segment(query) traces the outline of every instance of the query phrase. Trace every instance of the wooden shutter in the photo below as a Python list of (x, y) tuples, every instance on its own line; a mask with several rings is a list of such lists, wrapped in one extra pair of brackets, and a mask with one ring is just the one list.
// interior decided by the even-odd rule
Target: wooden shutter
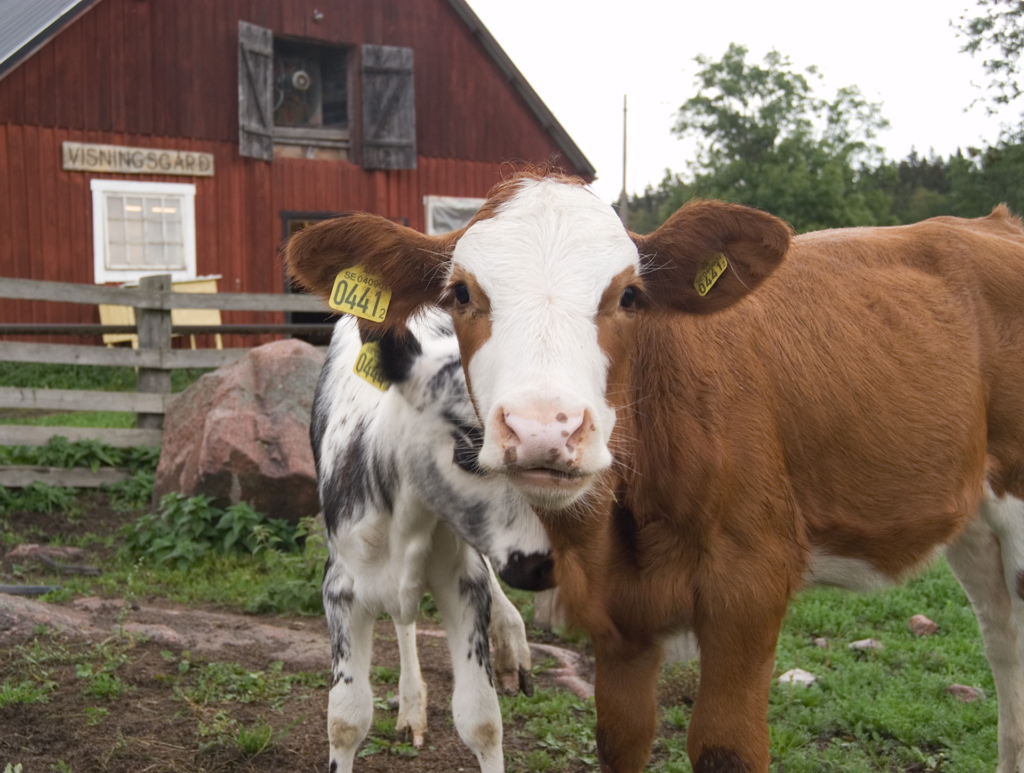
[(388, 46), (363, 45), (362, 50), (363, 136), (363, 167), (374, 169), (416, 169), (416, 143), (413, 63), (413, 49)]
[(238, 79), (239, 107), (239, 133), (240, 155), (271, 161), (273, 157), (273, 36), (271, 30), (239, 20)]

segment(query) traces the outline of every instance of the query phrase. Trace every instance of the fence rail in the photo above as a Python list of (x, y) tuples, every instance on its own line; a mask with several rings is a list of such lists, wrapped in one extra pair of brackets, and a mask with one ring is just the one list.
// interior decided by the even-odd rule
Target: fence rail
[[(212, 349), (172, 349), (172, 336), (215, 333), (308, 335), (330, 331), (331, 325), (236, 324), (215, 326), (172, 326), (171, 309), (215, 309), (225, 311), (281, 312), (286, 311), (329, 312), (320, 300), (309, 296), (281, 294), (220, 293), (206, 294), (173, 292), (169, 274), (142, 278), (139, 289), (0, 278), (0, 298), (86, 304), (110, 304), (135, 308), (135, 326), (26, 324), (0, 324), (0, 335), (97, 335), (111, 332), (138, 335), (139, 349), (96, 346), (0, 341), (0, 361), (52, 364), (135, 367), (138, 371), (137, 392), (0, 388), (0, 408), (35, 410), (94, 410), (136, 413), (136, 429), (113, 429), (0, 425), (0, 445), (44, 445), (54, 436), (66, 436), (70, 441), (92, 439), (117, 447), (161, 445), (163, 416), (174, 397), (170, 390), (170, 374), (173, 369), (222, 367), (243, 357), (250, 348)], [(23, 486), (37, 480), (61, 485), (94, 486), (126, 478), (125, 471), (108, 468), (97, 471), (8, 466), (0, 468), (0, 486)]]

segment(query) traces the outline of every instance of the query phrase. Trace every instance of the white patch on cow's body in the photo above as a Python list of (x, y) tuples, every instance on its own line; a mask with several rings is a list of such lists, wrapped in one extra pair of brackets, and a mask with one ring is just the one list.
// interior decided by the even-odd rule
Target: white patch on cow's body
[(480, 462), (486, 469), (501, 470), (507, 461), (495, 426), (508, 411), (532, 416), (539, 411), (576, 416), (585, 412), (593, 426), (593, 441), (583, 448), (576, 463), (579, 472), (590, 475), (608, 467), (612, 458), (607, 446), (615, 421), (615, 411), (605, 401), (608, 361), (598, 343), (597, 310), (603, 293), (615, 277), (632, 266), (639, 273), (639, 253), (612, 209), (587, 188), (550, 181), (526, 180), (510, 200), (501, 206), (494, 217), (476, 222), (457, 243), (451, 267), (469, 272), (489, 298), (491, 334), (467, 364), (475, 400), (486, 429)]
[(871, 591), (881, 589), (893, 584), (893, 580), (873, 567), (869, 562), (859, 559), (827, 554), (819, 549), (813, 549), (804, 576), (805, 585), (821, 585), (838, 587), (856, 591)]

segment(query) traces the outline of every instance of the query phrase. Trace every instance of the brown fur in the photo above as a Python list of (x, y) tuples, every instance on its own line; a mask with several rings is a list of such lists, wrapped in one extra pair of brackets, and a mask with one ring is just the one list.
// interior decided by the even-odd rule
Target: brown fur
[[(578, 528), (560, 514), (542, 514), (556, 547), (556, 574), (570, 618), (594, 633), (600, 685), (681, 625), (693, 626), (702, 647), (702, 681), (689, 732), (689, 755), (696, 769), (768, 771), (768, 737), (765, 717), (777, 635), (789, 598), (800, 587), (810, 550), (863, 560), (896, 581), (930, 558), (938, 546), (953, 540), (976, 511), (987, 471), (996, 490), (1022, 496), (1024, 340), (1020, 301), (1024, 296), (1024, 231), (1003, 209), (982, 220), (939, 219), (909, 227), (825, 232), (795, 238), (783, 264), (761, 290), (719, 314), (698, 317), (656, 310), (674, 301), (659, 299), (660, 271), (645, 275), (645, 294), (654, 308), (639, 313), (629, 366), (629, 409), (620, 411), (612, 446), (623, 461), (612, 483), (588, 502), (589, 528)], [(650, 747), (635, 721), (616, 730), (623, 704), (639, 714), (638, 695), (597, 690), (606, 760), (635, 760), (637, 746)], [(638, 771), (643, 764), (608, 762), (605, 771)], [(635, 522), (627, 531), (618, 523), (624, 501)], [(648, 688), (635, 676), (634, 692)]]

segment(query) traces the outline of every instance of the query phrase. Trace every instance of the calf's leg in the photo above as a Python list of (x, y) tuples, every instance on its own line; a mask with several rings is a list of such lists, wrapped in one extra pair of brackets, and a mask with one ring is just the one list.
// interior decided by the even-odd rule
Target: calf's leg
[(452, 551), (455, 556), (454, 565), (442, 566), (440, 560), (431, 564), (429, 582), (444, 624), (453, 668), (454, 688), (452, 703), (455, 726), (461, 739), (477, 757), (482, 773), (501, 773), (504, 769), (502, 750), (502, 721), (493, 679), (489, 648), (489, 628), (491, 612), (491, 591), (487, 568), (481, 556), (467, 546), (462, 545)]
[[(980, 626), (986, 654), (992, 670), (998, 699), (998, 741), (999, 759), (997, 773), (1019, 773), (1024, 770), (1024, 676), (1019, 649), (1022, 643), (1021, 617), (1012, 596), (1016, 591), (1015, 577), (1008, 584), (1008, 574), (1015, 574), (1013, 563), (1003, 563), (1013, 549), (1008, 543), (1012, 537), (1007, 532), (1007, 518), (1013, 518), (1013, 512), (1000, 511), (1012, 504), (988, 498), (981, 505), (978, 518), (969, 523), (959, 540), (947, 549), (946, 557), (973, 606)], [(1005, 533), (999, 537), (993, 527)]]
[(533, 695), (533, 688), (530, 676), (531, 658), (524, 622), (518, 610), (505, 595), (489, 562), (486, 558), (492, 599), (490, 629), (490, 639), (494, 647), (493, 666), (500, 686), (504, 693), (515, 695), (520, 691), (528, 695)]
[(701, 674), (699, 690), (688, 732), (687, 749), (695, 773), (767, 773), (769, 762), (769, 738), (767, 722), (767, 707), (778, 636), (785, 610), (785, 600), (765, 598), (759, 604), (743, 603), (747, 598), (705, 598), (695, 617), (695, 628), (701, 652)]
[(351, 773), (356, 749), (366, 736), (372, 720), (373, 698), (369, 677), (373, 627), (375, 615), (360, 604), (352, 589), (352, 582), (339, 563), (329, 560), (326, 567), (322, 593), (332, 646), (332, 682), (328, 702), (328, 735), (330, 746), (330, 773)]
[(396, 730), (400, 733), (410, 733), (413, 746), (418, 747), (423, 745), (427, 722), (427, 687), (422, 677), (418, 658), (415, 623), (403, 625), (396, 622), (395, 626), (400, 656), (399, 706)]
[(597, 750), (602, 773), (635, 773), (642, 770), (648, 758), (656, 734), (658, 717), (657, 685), (662, 659), (662, 649), (654, 642), (636, 643), (613, 641), (606, 637), (594, 636), (594, 647), (596, 664), (595, 697), (597, 712)]

